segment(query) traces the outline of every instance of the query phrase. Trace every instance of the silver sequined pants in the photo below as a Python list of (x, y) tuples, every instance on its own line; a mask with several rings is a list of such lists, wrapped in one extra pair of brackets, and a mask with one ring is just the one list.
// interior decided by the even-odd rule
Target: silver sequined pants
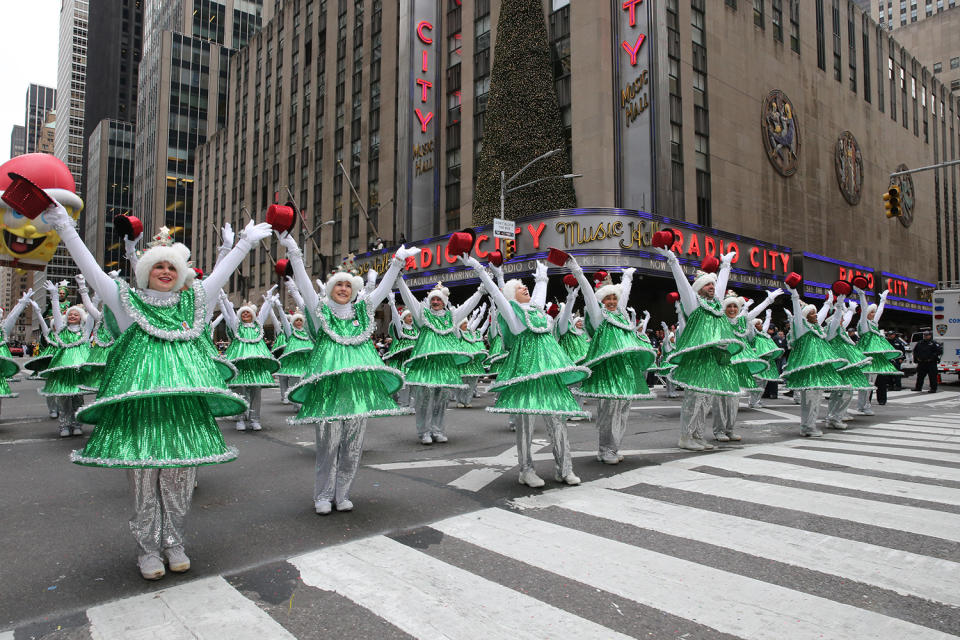
[(625, 432), (630, 409), (631, 401), (626, 399), (616, 399), (602, 398), (598, 400), (597, 425), (599, 436), (598, 453), (600, 457), (618, 454), (621, 442)]
[(454, 400), (461, 404), (468, 405), (472, 403), (472, 399), (477, 396), (476, 391), (480, 376), (462, 376), (462, 382), (467, 385), (467, 389), (462, 389), (455, 391)]
[(763, 389), (753, 389), (748, 392), (748, 401), (749, 407), (754, 408), (760, 403), (763, 392)]
[(722, 434), (731, 435), (737, 418), (739, 407), (739, 396), (714, 396), (712, 403), (713, 421), (713, 433), (715, 437)]
[(712, 399), (711, 395), (694, 391), (690, 389), (685, 389), (681, 407), (681, 437), (702, 439), (705, 420), (710, 410)]
[(445, 435), (444, 421), (449, 391), (443, 388), (423, 387), (416, 387), (413, 391), (416, 416), (416, 422), (418, 437), (427, 434), (434, 434)]
[(140, 555), (158, 554), (164, 549), (183, 545), (184, 521), (191, 505), (196, 475), (196, 468), (134, 469), (127, 471), (133, 493), (135, 513), (129, 524), (138, 546)]
[(828, 422), (833, 423), (841, 422), (842, 418), (844, 417), (853, 397), (852, 391), (832, 391), (829, 397), (827, 418)]
[(248, 410), (242, 415), (247, 421), (259, 424), (261, 415), (261, 402), (262, 388), (249, 386), (243, 388), (242, 394), (248, 402)]
[(865, 412), (871, 409), (871, 403), (872, 389), (862, 389), (858, 391), (857, 406), (858, 411)]
[(803, 390), (798, 392), (801, 398), (801, 435), (818, 432), (817, 423), (823, 394), (823, 390)]
[(46, 396), (45, 399), (47, 407), (49, 412), (59, 411), (59, 398), (51, 396)]
[(676, 386), (670, 379), (665, 377), (664, 380), (667, 396), (669, 398), (673, 398), (679, 396)]
[(56, 398), (59, 416), (58, 421), (60, 427), (67, 427), (78, 426), (79, 424), (76, 418), (76, 413), (83, 404), (83, 396), (77, 395), (75, 396), (61, 396)]
[(314, 500), (325, 500), (339, 503), (349, 498), (349, 492), (359, 466), (367, 418), (347, 419), (316, 424), (316, 474)]
[[(565, 477), (572, 472), (572, 462), (565, 420), (557, 416), (545, 415), (543, 416), (552, 445), (556, 475), (561, 478)], [(516, 419), (516, 436), (518, 459), (521, 474), (533, 468), (532, 444), (535, 420), (537, 416), (529, 414), (517, 414)]]
[(289, 380), (287, 376), (277, 376), (277, 380), (279, 388), (281, 401), (286, 400), (287, 393), (289, 386)]

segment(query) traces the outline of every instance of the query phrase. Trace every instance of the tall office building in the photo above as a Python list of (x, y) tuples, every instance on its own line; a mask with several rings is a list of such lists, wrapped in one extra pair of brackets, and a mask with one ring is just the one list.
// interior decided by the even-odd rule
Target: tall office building
[(10, 158), (26, 153), (26, 131), (24, 125), (14, 125), (11, 134)]
[[(73, 175), (81, 198), (83, 181), (84, 107), (86, 84), (88, 13), (88, 0), (62, 0), (60, 18), (58, 68), (57, 83), (57, 102), (58, 126), (56, 132), (55, 155), (67, 165)], [(108, 44), (100, 43), (102, 47)]]
[(55, 143), (57, 123), (57, 115), (55, 110), (47, 111), (37, 151), (42, 153), (55, 154)]
[(40, 142), (46, 121), (47, 112), (56, 109), (56, 102), (57, 90), (52, 88), (31, 84), (27, 90), (25, 102), (25, 134), (26, 140), (25, 153), (33, 153), (38, 152)]
[(88, 185), (85, 204), (86, 218), (85, 238), (88, 245), (106, 270), (120, 269), (123, 247), (121, 239), (114, 236), (113, 221), (117, 215), (131, 213), (133, 197), (132, 185), (133, 181), (134, 125), (123, 121), (104, 119), (99, 122), (88, 142)]
[[(871, 8), (870, 13), (877, 22), (889, 30), (893, 30), (934, 17), (957, 6), (957, 0), (875, 0), (867, 1), (858, 2), (862, 9), (867, 10), (866, 4)], [(839, 0), (831, 0), (834, 5), (838, 4)]]
[(273, 14), (274, 0), (144, 0), (143, 58), (140, 62), (134, 173), (134, 206), (150, 233), (165, 224), (177, 239), (191, 243), (194, 185), (194, 151), (216, 128), (224, 126), (226, 114), (228, 61), (232, 50), (243, 46)]

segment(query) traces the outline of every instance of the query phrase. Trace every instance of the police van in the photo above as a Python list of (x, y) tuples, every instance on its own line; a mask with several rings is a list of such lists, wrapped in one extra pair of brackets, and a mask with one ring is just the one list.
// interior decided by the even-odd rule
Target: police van
[(953, 283), (959, 286), (939, 288), (932, 293), (932, 331), (934, 341), (941, 343), (943, 347), (943, 354), (938, 369), (940, 373), (960, 374), (960, 283)]

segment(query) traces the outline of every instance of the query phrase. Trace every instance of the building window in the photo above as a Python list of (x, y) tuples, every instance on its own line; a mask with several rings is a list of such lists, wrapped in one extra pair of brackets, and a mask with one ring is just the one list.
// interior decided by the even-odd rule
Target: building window
[(847, 7), (848, 11), (848, 66), (850, 91), (857, 92), (857, 73), (856, 62), (857, 60), (855, 47), (856, 43), (856, 39), (854, 17), (854, 9), (852, 4), (848, 3)]
[(933, 64), (933, 72), (934, 74), (943, 72), (942, 71), (942, 62), (937, 62)]
[(818, 68), (825, 71), (826, 67), (825, 54), (825, 29), (824, 0), (816, 0), (816, 31), (817, 53), (817, 62)]
[(754, 24), (762, 29), (764, 28), (764, 0), (753, 0), (753, 6)]
[(863, 94), (866, 102), (871, 102), (871, 87), (870, 46), (869, 36), (870, 22), (866, 12), (861, 17), (862, 46), (863, 60)]
[(842, 82), (841, 38), (840, 27), (840, 17), (839, 0), (832, 0), (832, 25), (833, 47), (833, 64), (835, 81)]
[(782, 0), (771, 0), (771, 21), (774, 40), (779, 42), (783, 42), (782, 13)]
[(799, 27), (800, 23), (799, 18), (799, 0), (790, 0), (789, 9), (790, 7), (790, 44), (791, 50), (798, 54), (800, 53), (799, 34)]
[(960, 57), (954, 57), (950, 59), (950, 68), (951, 70), (955, 69), (960, 68)]

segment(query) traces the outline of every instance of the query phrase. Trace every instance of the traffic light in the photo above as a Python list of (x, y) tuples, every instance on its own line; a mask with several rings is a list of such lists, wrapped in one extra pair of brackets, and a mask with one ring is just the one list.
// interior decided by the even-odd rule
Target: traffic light
[(902, 212), (900, 200), (900, 189), (896, 184), (891, 184), (886, 193), (884, 193), (882, 197), (885, 205), (886, 215), (889, 218), (898, 217), (902, 215)]

